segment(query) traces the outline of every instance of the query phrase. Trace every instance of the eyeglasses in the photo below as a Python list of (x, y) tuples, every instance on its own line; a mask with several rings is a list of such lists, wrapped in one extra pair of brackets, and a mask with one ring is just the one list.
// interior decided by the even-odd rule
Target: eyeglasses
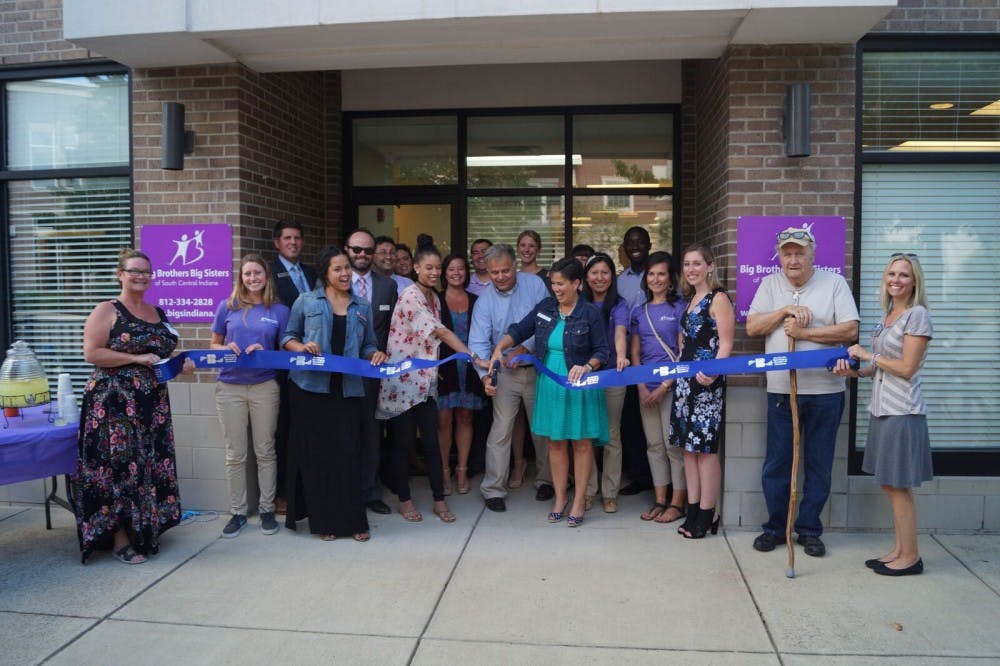
[(911, 259), (917, 259), (918, 255), (914, 253), (909, 253), (897, 252), (890, 255), (890, 259), (898, 258), (903, 257)]
[(790, 239), (807, 240), (811, 242), (815, 242), (814, 238), (810, 232), (806, 230), (802, 230), (800, 231), (782, 231), (777, 234), (777, 240), (780, 242), (785, 241)]
[(375, 247), (348, 246), (346, 248), (356, 254), (365, 254), (370, 256), (375, 254)]
[(132, 277), (151, 277), (153, 274), (153, 272), (148, 270), (128, 269), (124, 269), (121, 271)]

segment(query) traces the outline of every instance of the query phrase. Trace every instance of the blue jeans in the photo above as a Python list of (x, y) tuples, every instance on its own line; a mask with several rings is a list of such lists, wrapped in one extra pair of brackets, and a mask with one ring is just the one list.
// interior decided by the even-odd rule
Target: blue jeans
[[(823, 529), (820, 514), (829, 496), (836, 439), (845, 401), (844, 392), (830, 394), (798, 395), (799, 422), (802, 430), (801, 445), (805, 475), (798, 515), (794, 525), (795, 532), (801, 536), (821, 536)], [(789, 394), (768, 393), (767, 447), (762, 472), (762, 487), (769, 515), (768, 521), (762, 525), (764, 532), (779, 536), (785, 535), (789, 499), (793, 441), (792, 424)]]

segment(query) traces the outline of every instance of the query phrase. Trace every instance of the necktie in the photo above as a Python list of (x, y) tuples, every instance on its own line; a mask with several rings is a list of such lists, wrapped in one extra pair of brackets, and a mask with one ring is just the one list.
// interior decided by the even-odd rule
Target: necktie
[(296, 265), (291, 268), (293, 280), (301, 294), (309, 291), (308, 285), (307, 285), (301, 268), (297, 265)]
[(366, 281), (364, 277), (359, 277), (357, 281), (357, 286), (358, 296), (367, 300), (368, 298), (368, 291)]

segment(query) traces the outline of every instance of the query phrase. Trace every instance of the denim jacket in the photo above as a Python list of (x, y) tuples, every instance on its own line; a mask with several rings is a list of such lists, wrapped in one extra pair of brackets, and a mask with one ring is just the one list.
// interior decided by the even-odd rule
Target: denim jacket
[[(322, 287), (312, 291), (301, 294), (293, 304), (284, 336), (281, 341), (282, 346), (292, 339), (303, 343), (317, 342), (324, 354), (331, 354), (333, 311)], [(378, 350), (372, 320), (372, 314), (370, 302), (352, 293), (347, 313), (345, 344), (343, 356), (359, 358), (366, 358)], [(291, 369), (288, 377), (304, 390), (317, 393), (330, 393), (330, 374), (324, 371)], [(363, 378), (344, 373), (343, 380), (344, 397), (364, 397)]]
[[(606, 337), (606, 325), (598, 308), (582, 298), (578, 298), (576, 305), (565, 321), (563, 340), (563, 348), (568, 370), (574, 365), (584, 365), (592, 358), (599, 360), (603, 368), (609, 357), (609, 349)], [(535, 339), (535, 356), (544, 363), (549, 337), (560, 320), (559, 305), (555, 298), (547, 297), (532, 309), (521, 321), (511, 325), (507, 332), (517, 344), (534, 335)]]

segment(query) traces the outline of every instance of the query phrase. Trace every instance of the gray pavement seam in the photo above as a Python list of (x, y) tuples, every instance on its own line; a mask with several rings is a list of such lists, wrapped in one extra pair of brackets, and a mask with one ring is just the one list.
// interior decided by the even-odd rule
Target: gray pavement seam
[(111, 618), (113, 614), (120, 611), (146, 592), (192, 560), (222, 538), (218, 537), (168, 570), (113, 609), (98, 619), (94, 624), (71, 639), (43, 659), (39, 664), (44, 664), (48, 662), (67, 648)]
[(769, 641), (773, 649), (773, 653), (780, 664), (784, 664), (781, 653), (764, 615), (763, 611), (749, 583), (748, 579), (728, 537), (725, 526), (721, 531), (741, 579), (760, 620)]
[(19, 510), (17, 510), (17, 507), (2, 507), (5, 508), (9, 508), (14, 510), (14, 512), (6, 516), (0, 517), (0, 522), (1, 522), (19, 515), (31, 509), (26, 507)]
[(429, 626), (437, 611), (445, 592), (451, 582), (457, 568), (462, 559), (474, 533), (486, 509), (484, 503), (480, 508), (471, 529), (470, 529), (462, 546), (454, 561), (446, 579), (422, 628), (421, 629), (413, 648), (406, 662), (408, 666), (412, 664), (417, 652)]
[(986, 587), (992, 591), (995, 595), (1000, 596), (1000, 590), (994, 587), (987, 581), (970, 567), (944, 543), (939, 539), (938, 539), (936, 534), (930, 534), (931, 538), (959, 563), (964, 568), (974, 577), (982, 583)]

